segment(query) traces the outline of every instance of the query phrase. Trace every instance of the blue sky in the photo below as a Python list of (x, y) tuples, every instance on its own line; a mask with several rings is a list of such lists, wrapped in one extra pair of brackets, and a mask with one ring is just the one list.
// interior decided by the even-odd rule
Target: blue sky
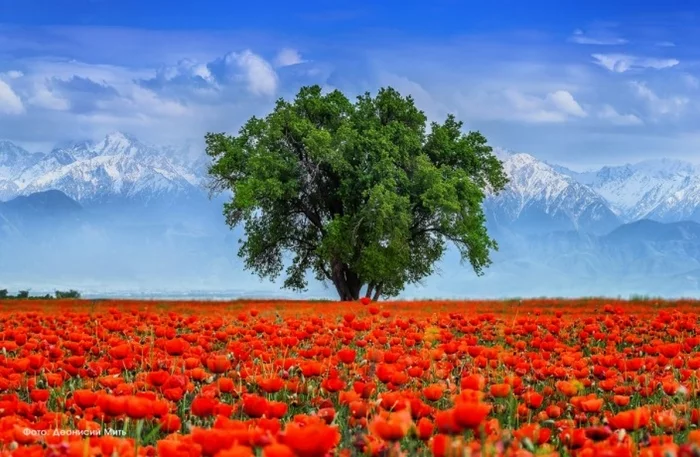
[(700, 48), (700, 8), (689, 1), (664, 2), (596, 1), (469, 2), (456, 0), (359, 2), (326, 1), (246, 3), (230, 1), (192, 1), (74, 0), (70, 1), (0, 0), (0, 137), (42, 151), (61, 141), (95, 137), (120, 129), (149, 142), (177, 144), (190, 140), (200, 145), (205, 131), (234, 131), (251, 115), (264, 115), (277, 97), (291, 97), (301, 85), (317, 83), (351, 95), (389, 85), (413, 97), (431, 119), (439, 120), (454, 112), (468, 128), (482, 130), (492, 145), (532, 154), (540, 158), (579, 169), (671, 156), (700, 162)]

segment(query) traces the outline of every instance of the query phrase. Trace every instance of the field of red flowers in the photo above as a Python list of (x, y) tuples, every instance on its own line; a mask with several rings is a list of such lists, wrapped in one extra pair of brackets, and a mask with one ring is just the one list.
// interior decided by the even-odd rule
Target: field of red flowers
[(313, 457), (366, 455), (379, 456), (591, 456), (700, 457), (700, 339), (696, 302), (590, 300), (489, 302), (251, 302), (9, 301), (0, 305), (0, 456), (218, 456)]

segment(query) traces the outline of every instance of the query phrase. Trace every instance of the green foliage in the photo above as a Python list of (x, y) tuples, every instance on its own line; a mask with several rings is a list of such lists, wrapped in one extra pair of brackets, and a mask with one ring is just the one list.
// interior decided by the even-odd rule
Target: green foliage
[(233, 190), (233, 198), (223, 206), (229, 226), (243, 224), (247, 237), (238, 251), (248, 269), (255, 271), (260, 277), (274, 279), (283, 272), (283, 253), (294, 253), (293, 263), (286, 269), (285, 287), (300, 291), (307, 287), (306, 272), (311, 270), (317, 279), (332, 281), (342, 301), (358, 299), (362, 286), (367, 286), (366, 296), (396, 297), (406, 285), (418, 282), (434, 272), (434, 265), (443, 255), (447, 242), (453, 243), (478, 275), (490, 264), (490, 252), (498, 247), (486, 231), (482, 203), (487, 192), (499, 192), (508, 182), (501, 163), (492, 153), (485, 137), (478, 132), (462, 133), (462, 124), (451, 115), (442, 124), (432, 123), (428, 132), (427, 119), (410, 97), (403, 97), (392, 88), (381, 89), (375, 97), (365, 93), (354, 104), (339, 91), (323, 94), (319, 86), (303, 87), (293, 102), (279, 100), (272, 113), (263, 119), (252, 117), (235, 136), (210, 133), (206, 135), (207, 153), (214, 159), (209, 171), (213, 191)]
[[(15, 295), (10, 295), (7, 289), (0, 289), (0, 300), (23, 299), (36, 299), (49, 300), (54, 298), (54, 296), (47, 294), (40, 296), (32, 296), (28, 290), (24, 290), (20, 291)], [(55, 298), (60, 299), (78, 299), (82, 297), (79, 292), (72, 289), (68, 291), (55, 291)]]
[(75, 290), (71, 289), (68, 291), (55, 291), (55, 298), (58, 299), (79, 299), (81, 296), (79, 292)]

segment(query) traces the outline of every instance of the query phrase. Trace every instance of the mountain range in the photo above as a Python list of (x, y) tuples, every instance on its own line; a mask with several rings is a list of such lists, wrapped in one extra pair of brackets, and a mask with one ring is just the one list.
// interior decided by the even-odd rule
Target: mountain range
[[(279, 295), (275, 285), (252, 283), (236, 254), (236, 241), (243, 236), (241, 229), (228, 230), (221, 212), (222, 199), (209, 200), (205, 187), (207, 160), (194, 146), (168, 147), (150, 145), (117, 131), (96, 142), (84, 141), (63, 144), (46, 153), (30, 152), (10, 142), (0, 140), (0, 202), (0, 274), (11, 286), (40, 288), (51, 277), (56, 286), (133, 293), (183, 293), (194, 290), (234, 290)], [(581, 172), (541, 161), (531, 155), (496, 149), (510, 180), (506, 190), (484, 201), (489, 229), (501, 246), (485, 276), (478, 279), (460, 264), (451, 250), (440, 267), (444, 274), (426, 279), (426, 287), (411, 287), (406, 296), (616, 295), (634, 293), (669, 295), (700, 293), (700, 167), (681, 161), (663, 159)], [(332, 296), (332, 292), (315, 283), (310, 287), (315, 296)]]
[(192, 160), (174, 149), (147, 145), (126, 134), (114, 132), (98, 142), (83, 141), (61, 145), (47, 153), (31, 153), (9, 142), (0, 142), (0, 200), (6, 200), (18, 196), (49, 190), (60, 190), (73, 199), (88, 206), (123, 200), (147, 204), (200, 193), (204, 168), (204, 158)]
[(536, 231), (573, 230), (600, 234), (608, 232), (621, 224), (647, 219), (663, 222), (676, 222), (686, 220), (700, 222), (700, 167), (680, 160), (660, 159), (618, 166), (607, 166), (595, 171), (579, 172), (541, 161), (530, 155), (498, 151), (497, 154), (502, 161), (511, 181), (506, 190), (486, 203), (491, 220), (501, 225), (514, 226), (521, 231), (531, 229)]

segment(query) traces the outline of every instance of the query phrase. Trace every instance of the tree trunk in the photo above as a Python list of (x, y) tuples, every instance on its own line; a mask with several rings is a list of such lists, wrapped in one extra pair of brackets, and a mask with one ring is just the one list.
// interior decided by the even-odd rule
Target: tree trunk
[(371, 282), (373, 283), (369, 283), (364, 297), (371, 298), (373, 292), (375, 287), (375, 283)]
[(334, 262), (332, 265), (332, 272), (331, 270), (332, 281), (339, 295), (340, 301), (355, 301), (359, 300), (362, 284), (356, 274), (348, 269), (347, 265), (340, 262)]
[(378, 301), (379, 297), (381, 296), (382, 288), (382, 284), (378, 284), (380, 285), (377, 285), (374, 295), (374, 296), (372, 299), (372, 301)]

